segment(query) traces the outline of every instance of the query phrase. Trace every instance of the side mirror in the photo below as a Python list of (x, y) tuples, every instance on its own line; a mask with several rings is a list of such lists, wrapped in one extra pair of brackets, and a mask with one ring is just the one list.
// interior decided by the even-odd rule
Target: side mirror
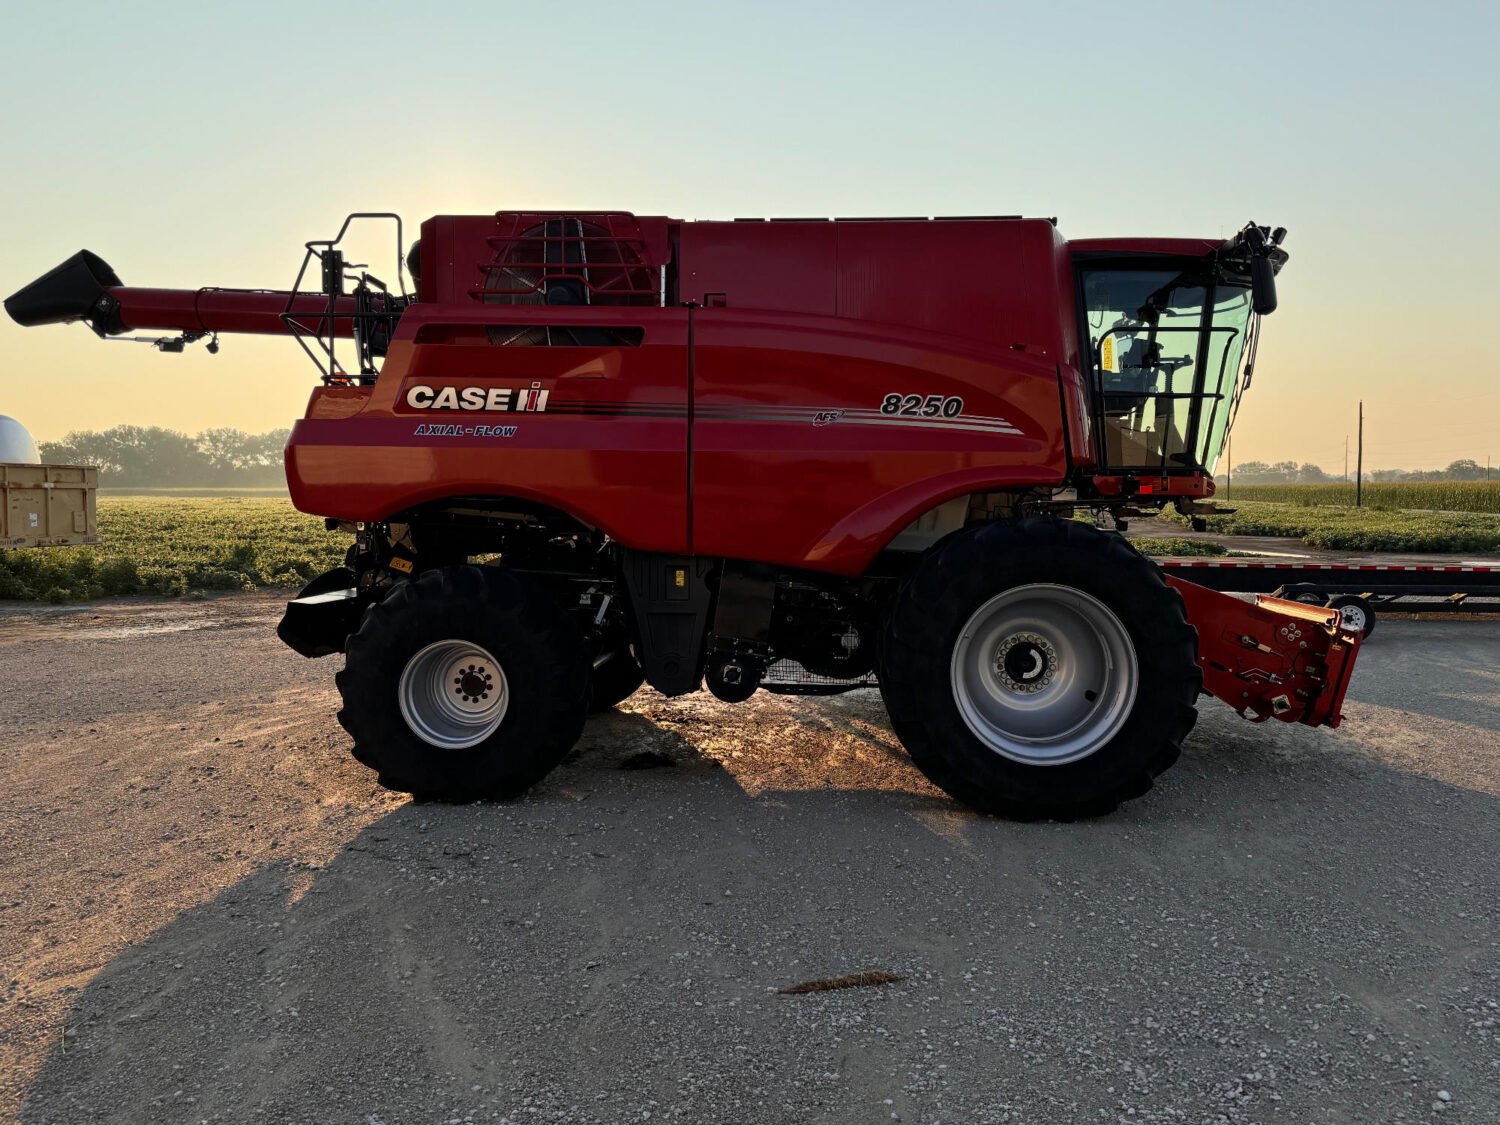
[(1273, 263), (1269, 257), (1257, 253), (1251, 260), (1251, 274), (1252, 306), (1255, 313), (1263, 316), (1274, 312), (1277, 307), (1277, 300), (1275, 270)]
[(1249, 250), (1252, 299), (1252, 307), (1255, 313), (1263, 316), (1274, 312), (1277, 307), (1274, 254), (1284, 257), (1276, 248), (1285, 236), (1285, 228), (1277, 228), (1274, 232), (1250, 222), (1232, 243)]

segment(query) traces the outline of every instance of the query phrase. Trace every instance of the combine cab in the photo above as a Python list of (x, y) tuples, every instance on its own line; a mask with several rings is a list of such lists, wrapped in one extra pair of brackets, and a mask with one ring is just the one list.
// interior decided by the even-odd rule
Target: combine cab
[[(100, 258), (84, 251), (5, 302), (22, 325), (81, 320), (103, 335), (166, 330), (149, 341), (168, 352), (233, 331), (291, 334), (318, 363), (322, 378), (286, 449), (293, 502), (352, 535), (346, 566), (319, 578), (289, 605), (279, 635), (304, 656), (346, 655), (338, 680), (355, 754), (392, 787), (445, 801), (511, 795), (536, 782), (572, 747), (589, 711), (612, 707), (646, 682), (668, 696), (707, 689), (728, 702), (765, 690), (810, 694), (879, 684), (896, 730), (918, 766), (948, 793), (981, 809), (1022, 817), (1093, 815), (1140, 794), (1175, 760), (1205, 691), (1250, 718), (1335, 726), (1359, 641), (1333, 611), (1266, 598), (1246, 603), (1166, 576), (1119, 537), (1071, 517), (1120, 518), (1170, 505), (1191, 516), (1209, 509), (1213, 469), (1251, 374), (1259, 320), (1274, 309), (1283, 231), (1250, 225), (1232, 239), (1064, 240), (1051, 220), (1013, 218), (682, 221), (617, 212), (507, 212), (430, 218), (408, 252), (395, 216), (352, 216), (335, 239), (312, 243), (290, 292), (127, 288)], [(353, 221), (392, 222), (397, 246), (389, 284), (344, 261), (345, 236)]]

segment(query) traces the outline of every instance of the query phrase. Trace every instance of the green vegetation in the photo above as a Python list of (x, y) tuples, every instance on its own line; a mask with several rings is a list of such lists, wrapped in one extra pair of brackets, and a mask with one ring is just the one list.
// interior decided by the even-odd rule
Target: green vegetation
[(260, 588), (297, 588), (317, 574), (341, 563), (351, 537), (326, 531), (320, 519), (297, 512), (285, 497), (102, 497), (97, 501), (103, 545), (97, 547), (0, 550), (0, 599), (67, 601), (110, 595), (142, 594), (174, 596), (197, 590), (244, 590)]
[(1127, 537), (1135, 548), (1143, 555), (1166, 557), (1184, 557), (1191, 556), (1210, 557), (1228, 555), (1228, 549), (1213, 541), (1184, 537)]
[[(190, 592), (300, 587), (312, 577), (341, 563), (350, 542), (349, 535), (325, 531), (321, 520), (295, 511), (283, 495), (101, 495), (98, 506), (103, 543), (100, 547), (0, 550), (0, 599), (67, 601), (104, 596), (137, 594), (175, 596)], [(1349, 551), (1488, 552), (1500, 550), (1500, 514), (1341, 508), (1322, 502), (1272, 503), (1242, 501), (1236, 488), (1236, 515), (1208, 518), (1209, 530), (1221, 534), (1295, 537), (1310, 547)], [(1231, 553), (1219, 544), (1187, 535), (1181, 537), (1132, 539), (1139, 551), (1156, 556), (1219, 556)], [(1471, 485), (1438, 483), (1379, 487), (1465, 489)], [(1318, 486), (1282, 487), (1276, 493), (1304, 492)], [(1185, 526), (1183, 518), (1167, 512), (1161, 519)]]
[[(1500, 516), (1474, 512), (1404, 511), (1288, 503), (1243, 502), (1235, 489), (1236, 515), (1207, 517), (1208, 530), (1216, 534), (1295, 537), (1308, 546), (1322, 549), (1367, 552), (1381, 551), (1439, 553), (1500, 551)], [(1169, 511), (1161, 519), (1186, 526), (1187, 520)]]
[[(1376, 510), (1416, 509), (1455, 512), (1500, 513), (1500, 481), (1486, 482), (1433, 481), (1429, 482), (1367, 482), (1362, 489), (1362, 506)], [(1224, 499), (1226, 504), (1238, 504), (1243, 501), (1255, 501), (1306, 506), (1353, 506), (1355, 491), (1352, 483), (1239, 485), (1235, 483)]]

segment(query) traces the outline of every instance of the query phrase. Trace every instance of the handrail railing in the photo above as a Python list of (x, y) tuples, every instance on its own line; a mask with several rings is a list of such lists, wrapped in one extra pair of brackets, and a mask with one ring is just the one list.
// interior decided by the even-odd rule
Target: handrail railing
[[(303, 260), (280, 318), (290, 333), (321, 372), (324, 383), (345, 384), (356, 381), (340, 362), (336, 352), (337, 321), (350, 320), (355, 344), (359, 383), (371, 382), (378, 371), (374, 360), (384, 355), (394, 331), (395, 324), (411, 299), (406, 288), (404, 234), (401, 217), (393, 213), (350, 213), (333, 238), (307, 241)], [(382, 280), (366, 272), (363, 264), (347, 263), (340, 247), (354, 221), (367, 219), (390, 220), (395, 223), (396, 247), (396, 275), (399, 295), (393, 294)], [(314, 316), (294, 311), (299, 298), (320, 291), (303, 290), (302, 285), (315, 258), (319, 263), (325, 307)], [(339, 310), (339, 300), (352, 295), (356, 307), (347, 312)], [(356, 282), (351, 294), (343, 292), (347, 280)], [(362, 271), (356, 275), (347, 274), (348, 268)], [(307, 341), (316, 341), (317, 351)]]

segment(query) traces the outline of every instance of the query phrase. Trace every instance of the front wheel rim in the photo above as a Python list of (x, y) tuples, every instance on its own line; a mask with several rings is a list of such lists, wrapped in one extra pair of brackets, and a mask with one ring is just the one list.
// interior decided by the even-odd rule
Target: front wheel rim
[(505, 718), (509, 703), (508, 682), (502, 667), (486, 649), (468, 640), (444, 640), (425, 646), (409, 659), (398, 681), (398, 701), (401, 713), (411, 731), (429, 744), (442, 749), (463, 749), (475, 746), (493, 735)]
[(1007, 759), (1029, 765), (1052, 766), (1075, 762), (1096, 752), (1117, 735), (1131, 713), (1138, 689), (1139, 671), (1135, 645), (1119, 617), (1100, 600), (1072, 587), (1041, 583), (1014, 587), (987, 600), (968, 618), (953, 647), (949, 676), (957, 708), (969, 729), (988, 749)]

